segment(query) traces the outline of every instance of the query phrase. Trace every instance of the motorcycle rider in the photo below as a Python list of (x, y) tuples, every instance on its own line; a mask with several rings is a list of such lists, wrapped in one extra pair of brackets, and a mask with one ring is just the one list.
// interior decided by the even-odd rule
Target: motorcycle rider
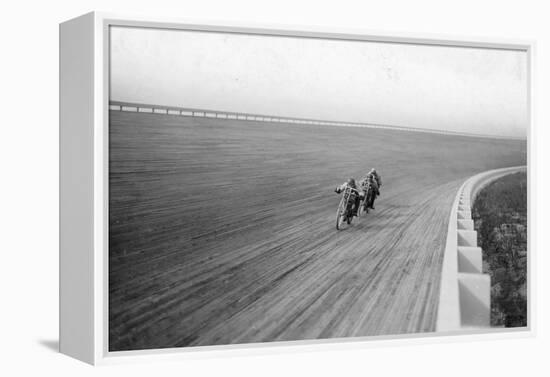
[(365, 185), (367, 182), (372, 185), (372, 186), (374, 190), (374, 196), (373, 196), (369, 205), (370, 209), (375, 209), (374, 204), (374, 202), (377, 196), (380, 195), (381, 179), (380, 175), (377, 172), (374, 168), (372, 168), (363, 180), (361, 185)]
[(362, 182), (362, 188), (363, 186), (365, 192), (365, 196), (368, 194), (367, 189), (369, 184), (372, 187), (373, 193), (372, 197), (370, 199), (370, 203), (368, 203), (369, 208), (374, 209), (374, 202), (376, 198), (379, 194), (379, 187), (378, 183), (373, 174), (368, 174)]
[(349, 178), (348, 181), (337, 187), (334, 191), (339, 194), (349, 186), (352, 190), (354, 201), (352, 209), (352, 216), (357, 216), (357, 214), (359, 207), (361, 198), (360, 197), (360, 193), (357, 187), (356, 182), (354, 178)]
[(375, 168), (371, 168), (371, 169), (368, 174), (373, 175), (377, 183), (379, 189), (382, 185), (381, 178), (379, 174), (377, 172)]

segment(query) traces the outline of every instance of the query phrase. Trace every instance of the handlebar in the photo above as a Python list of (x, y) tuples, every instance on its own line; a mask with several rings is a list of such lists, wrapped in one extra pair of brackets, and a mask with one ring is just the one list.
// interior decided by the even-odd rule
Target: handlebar
[(346, 190), (346, 189), (350, 189), (348, 190), (353, 191), (359, 195), (360, 195), (360, 191), (359, 190), (348, 186), (349, 187), (343, 188), (345, 189), (340, 189), (338, 186), (335, 191), (335, 192), (340, 193)]

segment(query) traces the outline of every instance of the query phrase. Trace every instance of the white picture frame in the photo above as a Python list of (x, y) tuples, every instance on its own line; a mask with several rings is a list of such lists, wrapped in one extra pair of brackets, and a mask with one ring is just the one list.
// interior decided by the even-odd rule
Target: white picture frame
[[(108, 31), (111, 26), (122, 26), (302, 37), (341, 40), (372, 41), (442, 46), (455, 46), (526, 51), (528, 64), (528, 109), (527, 156), (528, 182), (531, 182), (533, 150), (533, 56), (536, 44), (532, 41), (503, 39), (467, 38), (405, 33), (369, 32), (362, 30), (333, 30), (273, 25), (245, 25), (234, 23), (198, 24), (172, 19), (148, 18), (93, 12), (60, 24), (60, 352), (91, 364), (103, 364), (152, 359), (181, 359), (196, 357), (277, 352), (291, 352), (297, 347), (315, 350), (400, 344), (456, 340), (456, 335), (461, 335), (461, 339), (493, 339), (534, 335), (533, 295), (535, 252), (533, 242), (529, 242), (528, 259), (528, 327), (517, 329), (458, 329), (452, 313), (442, 325), (442, 332), (407, 335), (395, 335), (324, 340), (316, 340), (134, 351), (108, 352), (108, 172), (109, 54)], [(499, 171), (473, 180), (467, 195), (475, 194), (475, 183), (499, 176)], [(529, 240), (533, 240), (534, 208), (529, 196)], [(459, 299), (454, 279), (450, 285), (452, 301)], [(460, 211), (461, 199), (459, 191), (455, 200), (454, 211)], [(232, 119), (244, 119), (248, 115), (224, 114)], [(457, 267), (451, 263), (452, 276), (456, 279)], [(449, 229), (449, 234), (455, 232), (454, 251), (456, 257), (456, 229)], [(280, 122), (270, 117), (267, 121)], [(456, 302), (452, 306), (456, 314)]]

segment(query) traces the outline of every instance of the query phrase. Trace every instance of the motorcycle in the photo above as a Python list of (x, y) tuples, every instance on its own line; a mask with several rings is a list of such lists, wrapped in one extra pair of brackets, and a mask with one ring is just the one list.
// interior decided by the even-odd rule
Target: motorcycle
[(360, 195), (358, 191), (350, 187), (346, 187), (343, 191), (341, 200), (338, 207), (337, 212), (336, 229), (340, 231), (343, 227), (344, 223), (351, 224), (353, 218), (352, 211), (356, 195)]
[(369, 213), (369, 208), (371, 207), (374, 196), (375, 195), (374, 188), (371, 184), (367, 182), (362, 186), (364, 194), (363, 199), (360, 204), (359, 213), (360, 216), (364, 215)]

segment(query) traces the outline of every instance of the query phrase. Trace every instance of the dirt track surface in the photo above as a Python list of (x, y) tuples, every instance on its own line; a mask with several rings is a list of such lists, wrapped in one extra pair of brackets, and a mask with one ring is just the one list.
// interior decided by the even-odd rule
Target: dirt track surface
[[(525, 164), (526, 142), (360, 128), (294, 125), (116, 112), (110, 114), (109, 350), (121, 350), (409, 333), (434, 331), (438, 300), (440, 273), (450, 207), (460, 183), (473, 174), (490, 169)], [(350, 176), (358, 178), (374, 165), (383, 177), (382, 194), (375, 203), (376, 209), (341, 232), (335, 230), (335, 213), (340, 197), (332, 190)]]

